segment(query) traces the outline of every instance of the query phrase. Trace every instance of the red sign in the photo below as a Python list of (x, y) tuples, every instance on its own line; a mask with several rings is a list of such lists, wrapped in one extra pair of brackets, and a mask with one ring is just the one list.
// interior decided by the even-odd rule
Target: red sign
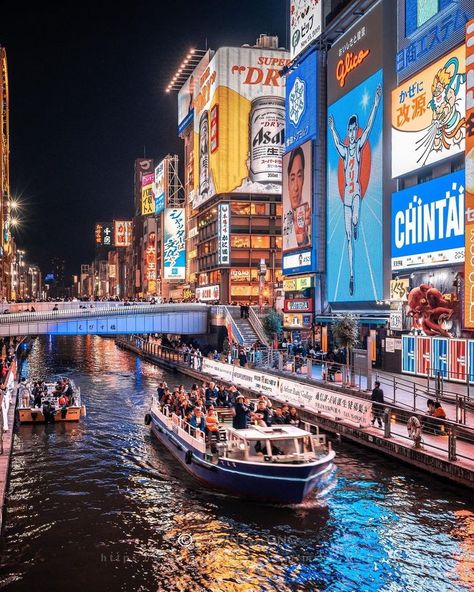
[(285, 299), (284, 304), (284, 308), (285, 312), (300, 312), (298, 313), (312, 312), (313, 308), (313, 299)]
[(448, 358), (449, 378), (454, 381), (466, 382), (467, 342), (468, 341), (461, 339), (450, 339), (448, 342)]
[(431, 337), (419, 337), (417, 340), (416, 351), (416, 355), (417, 363), (416, 367), (418, 376), (419, 375), (427, 376), (430, 372), (431, 366)]

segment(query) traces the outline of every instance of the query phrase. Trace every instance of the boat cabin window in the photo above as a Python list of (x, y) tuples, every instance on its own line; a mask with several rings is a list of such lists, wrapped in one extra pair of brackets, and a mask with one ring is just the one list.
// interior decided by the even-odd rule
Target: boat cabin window
[(286, 455), (290, 455), (301, 451), (296, 449), (295, 444), (295, 439), (291, 438), (287, 439), (270, 440), (270, 443), (273, 456)]

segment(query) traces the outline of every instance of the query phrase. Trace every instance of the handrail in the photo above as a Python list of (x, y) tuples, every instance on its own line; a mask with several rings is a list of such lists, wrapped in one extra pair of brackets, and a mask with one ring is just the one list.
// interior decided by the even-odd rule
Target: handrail
[(261, 343), (270, 348), (270, 344), (268, 339), (263, 328), (263, 326), (260, 319), (255, 312), (251, 306), (249, 309), (249, 314), (248, 319), (252, 327), (256, 333)]
[(45, 321), (55, 321), (82, 318), (86, 319), (91, 318), (106, 317), (111, 315), (116, 316), (126, 316), (132, 314), (156, 314), (177, 312), (182, 307), (188, 312), (201, 312), (210, 308), (205, 304), (191, 304), (185, 303), (177, 304), (157, 304), (135, 305), (94, 309), (73, 309), (44, 312), (12, 313), (0, 315), (0, 325), (19, 323), (31, 323)]
[(236, 341), (243, 346), (245, 341), (242, 334), (239, 329), (227, 306), (223, 305), (212, 306), (213, 311), (215, 309), (217, 315), (224, 316), (225, 320), (231, 325), (232, 331), (232, 335), (236, 337)]

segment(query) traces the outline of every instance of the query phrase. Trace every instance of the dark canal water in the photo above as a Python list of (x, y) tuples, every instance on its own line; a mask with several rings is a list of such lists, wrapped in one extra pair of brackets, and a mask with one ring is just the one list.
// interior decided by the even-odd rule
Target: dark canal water
[(304, 591), (357, 592), (380, 591), (474, 591), (474, 502), (470, 494), (361, 449), (345, 445), (337, 446), (337, 473), (332, 491), (299, 507), (270, 507), (208, 493), (193, 482), (151, 435), (142, 422), (153, 390), (163, 377), (171, 384), (191, 382), (156, 368), (115, 347), (113, 340), (96, 337), (38, 338), (26, 366), (30, 377), (72, 376), (80, 387), (89, 412), (79, 425), (21, 427), (15, 441), (5, 532), (1, 542), (0, 585), (8, 590), (21, 592), (130, 591), (208, 591), (217, 592)]

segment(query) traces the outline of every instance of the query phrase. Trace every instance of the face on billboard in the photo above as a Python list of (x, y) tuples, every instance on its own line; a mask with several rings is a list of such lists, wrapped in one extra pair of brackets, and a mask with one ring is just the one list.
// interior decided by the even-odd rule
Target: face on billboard
[(434, 265), (460, 263), (464, 262), (464, 194), (465, 178), (464, 171), (459, 171), (404, 190), (392, 195), (392, 270), (413, 268), (430, 267)]
[(247, 48), (221, 48), (217, 52), (200, 79), (199, 93), (194, 98), (194, 175), (193, 206), (197, 207), (216, 194), (233, 192), (254, 193), (281, 193), (281, 161), (283, 150), (285, 117), (284, 96), (284, 79), (280, 75), (280, 71), (289, 61), (287, 52)]
[(283, 252), (310, 247), (312, 243), (312, 160), (311, 141), (310, 141), (286, 154), (283, 160)]
[(464, 46), (450, 53), (398, 87), (392, 93), (392, 177), (397, 177), (464, 151), (465, 135), (465, 53)]
[(164, 244), (163, 248), (164, 260), (164, 279), (185, 279), (186, 254), (185, 247), (185, 214), (184, 209), (176, 209), (166, 208), (164, 218)]
[(381, 69), (328, 108), (327, 155), (327, 259), (328, 301), (333, 302), (373, 301), (382, 298), (383, 253), (382, 240), (382, 137), (383, 129), (382, 98), (383, 76)]

